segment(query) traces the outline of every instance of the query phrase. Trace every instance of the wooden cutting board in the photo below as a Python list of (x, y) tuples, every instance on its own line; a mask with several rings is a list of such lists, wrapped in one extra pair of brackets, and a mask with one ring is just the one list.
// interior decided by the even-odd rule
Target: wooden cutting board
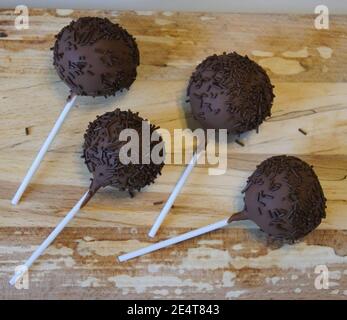
[[(247, 299), (294, 299), (347, 298), (347, 21), (346, 16), (330, 16), (330, 30), (315, 30), (313, 15), (219, 14), (205, 13), (38, 10), (30, 9), (30, 29), (17, 31), (14, 27), (14, 10), (0, 10), (0, 170), (0, 299), (19, 298), (37, 298), (184, 299)], [(228, 149), (228, 169), (225, 175), (208, 177), (206, 167), (196, 167), (155, 240), (148, 239), (147, 233), (162, 205), (154, 205), (159, 201), (165, 201), (184, 167), (179, 165), (166, 165), (161, 176), (154, 184), (131, 200), (128, 195), (109, 188), (100, 191), (69, 225), (30, 270), (29, 290), (11, 288), (7, 282), (15, 266), (22, 264), (82, 195), (89, 185), (90, 176), (80, 156), (84, 129), (96, 116), (119, 107), (136, 111), (156, 124), (171, 131), (175, 128), (186, 128), (192, 117), (185, 96), (187, 81), (196, 64), (210, 54), (234, 50), (255, 60), (265, 68), (275, 86), (275, 99), (272, 117), (261, 126), (259, 134), (252, 132), (239, 137), (246, 146), (230, 143)], [(257, 164), (271, 155), (284, 153), (296, 155), (314, 165), (328, 200), (327, 218), (318, 229), (295, 245), (279, 247), (268, 241), (263, 233), (251, 222), (244, 222), (125, 263), (115, 260), (118, 255), (219, 220), (242, 208), (241, 188)], [(137, 39), (141, 56), (137, 79), (129, 92), (108, 99), (78, 98), (77, 106), (73, 109), (19, 205), (13, 208), (10, 203), (11, 198), (65, 103), (68, 89), (59, 79), (52, 65), (52, 48), (55, 34), (73, 19), (86, 15), (105, 17), (126, 27)], [(330, 289), (317, 290), (314, 285), (316, 278), (315, 267), (324, 264), (330, 271)], [(300, 133), (299, 128), (306, 130), (307, 136)]]

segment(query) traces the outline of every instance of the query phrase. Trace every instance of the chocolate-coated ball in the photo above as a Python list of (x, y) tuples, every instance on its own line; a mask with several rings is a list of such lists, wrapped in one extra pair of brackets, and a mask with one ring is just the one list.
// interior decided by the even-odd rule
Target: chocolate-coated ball
[(72, 93), (85, 96), (107, 96), (114, 95), (119, 90), (128, 89), (135, 79), (137, 74), (136, 69), (139, 64), (139, 52), (135, 40), (127, 31), (117, 24), (115, 24), (106, 18), (90, 17), (84, 17), (72, 22), (69, 25), (64, 27), (56, 36), (56, 41), (54, 47), (54, 66), (59, 76), (69, 87)]
[[(116, 109), (115, 111), (105, 113), (89, 124), (88, 128), (84, 136), (85, 140), (83, 147), (83, 155), (86, 164), (93, 177), (90, 189), (92, 195), (101, 187), (112, 186), (122, 190), (127, 190), (132, 196), (134, 191), (138, 191), (148, 185), (152, 183), (161, 172), (164, 163), (154, 163), (152, 157), (150, 157), (148, 163), (144, 163), (141, 148), (143, 140), (142, 129), (142, 122), (146, 121), (136, 113), (130, 111), (123, 111)], [(139, 142), (138, 163), (131, 162), (127, 163), (122, 162), (121, 154), (126, 151), (122, 151), (122, 147), (131, 141), (120, 139), (120, 134), (125, 129), (132, 129), (138, 134)], [(149, 123), (150, 134), (158, 134), (153, 141), (149, 141), (149, 149), (151, 153), (154, 147), (162, 143), (162, 139), (156, 131), (159, 128)], [(164, 150), (160, 148), (160, 155), (163, 155)]]
[(263, 68), (246, 56), (244, 57), (234, 52), (229, 54), (215, 55), (210, 56), (197, 66), (195, 71), (192, 75), (189, 84), (187, 92), (194, 118), (199, 121), (203, 128), (210, 129), (227, 129), (230, 134), (240, 134), (253, 129), (257, 129), (266, 117), (270, 116), (274, 96), (273, 91), (273, 87), (268, 76)]
[(275, 238), (290, 240), (294, 241), (304, 236), (316, 228), (325, 216), (326, 200), (318, 178), (310, 165), (296, 157), (282, 155), (272, 157), (262, 162), (248, 179), (248, 183), (243, 192), (245, 193), (245, 206), (244, 213), (247, 218), (253, 221), (266, 233)]

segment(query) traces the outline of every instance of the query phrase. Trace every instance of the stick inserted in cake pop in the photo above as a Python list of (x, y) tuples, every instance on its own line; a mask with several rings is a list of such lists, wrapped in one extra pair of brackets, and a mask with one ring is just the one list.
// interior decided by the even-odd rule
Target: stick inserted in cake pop
[(56, 227), (52, 232), (46, 239), (34, 252), (30, 257), (24, 264), (25, 268), (22, 269), (13, 276), (10, 281), (10, 284), (13, 285), (24, 275), (25, 271), (29, 269), (34, 262), (40, 257), (47, 248), (55, 239), (65, 227), (74, 217), (81, 207), (85, 200), (88, 196), (89, 190), (83, 196), (65, 217)]
[[(154, 244), (127, 254), (122, 255), (118, 257), (119, 261), (122, 262), (144, 255), (158, 250), (178, 243), (207, 233), (215, 230), (220, 229), (226, 226), (230, 223), (228, 218), (215, 223), (186, 233)], [(236, 221), (236, 219), (232, 221)]]
[(118, 257), (119, 261), (125, 261), (169, 246), (183, 241), (224, 227), (235, 221), (246, 220), (252, 220), (266, 233), (273, 238), (292, 242), (306, 235), (318, 227), (322, 220), (325, 216), (326, 200), (319, 181), (311, 166), (296, 157), (282, 155), (278, 156), (272, 157), (262, 162), (248, 179), (247, 184), (243, 192), (245, 194), (244, 201), (244, 210), (231, 216), (229, 219), (225, 219), (218, 222), (163, 241), (135, 251), (122, 255)]
[(169, 212), (172, 206), (184, 185), (190, 174), (193, 169), (198, 161), (200, 157), (205, 151), (206, 150), (201, 150), (194, 153), (192, 158), (179, 179), (168, 199), (165, 204), (148, 234), (150, 237), (154, 237), (156, 233), (166, 216)]
[(59, 131), (66, 117), (73, 106), (78, 95), (72, 94), (56, 122), (37, 155), (27, 173), (17, 191), (11, 201), (12, 205), (17, 205), (20, 199), (25, 191), (33, 176), (36, 172), (38, 170), (39, 166), (48, 150), (55, 137)]
[(115, 94), (118, 90), (128, 89), (135, 79), (137, 74), (136, 69), (139, 64), (139, 53), (135, 39), (124, 29), (117, 24), (114, 24), (106, 18), (88, 17), (84, 17), (72, 22), (69, 25), (64, 27), (56, 36), (56, 40), (53, 49), (54, 66), (59, 76), (71, 90), (70, 98), (26, 175), (11, 202), (14, 206), (18, 203), (20, 199), (38, 168), (55, 137), (76, 100), (76, 96), (103, 96), (107, 97)]
[[(268, 76), (263, 68), (246, 56), (244, 57), (234, 52), (229, 54), (215, 55), (210, 56), (197, 66), (190, 79), (187, 91), (194, 118), (206, 129), (227, 129), (228, 133), (238, 135), (250, 130), (257, 129), (267, 117), (271, 115), (271, 109), (274, 96), (273, 91), (273, 87)], [(172, 192), (150, 231), (149, 236), (154, 237), (159, 228), (175, 200), (182, 189), (189, 175), (196, 164), (197, 153), (195, 153), (192, 160), (186, 168)]]
[[(24, 265), (28, 270), (34, 262), (46, 249), (72, 219), (80, 209), (88, 203), (88, 202), (101, 187), (112, 186), (124, 191), (128, 191), (132, 197), (134, 192), (138, 191), (154, 182), (158, 175), (160, 175), (164, 163), (154, 163), (151, 156), (149, 163), (142, 163), (142, 156), (139, 157), (139, 163), (133, 163), (123, 164), (121, 161), (122, 152), (127, 152), (121, 148), (128, 142), (119, 139), (121, 132), (126, 129), (131, 129), (137, 131), (139, 138), (139, 143), (142, 147), (143, 138), (142, 131), (142, 123), (147, 122), (136, 113), (130, 111), (123, 111), (116, 109), (115, 111), (105, 113), (90, 124), (84, 136), (85, 140), (83, 147), (83, 155), (86, 164), (93, 177), (89, 189), (47, 238), (38, 248), (27, 261)], [(150, 135), (157, 134), (159, 135), (149, 142), (150, 152), (159, 144), (161, 144), (163, 140), (156, 131), (159, 128), (149, 123)], [(21, 271), (16, 273), (10, 281), (13, 286), (23, 275), (25, 268)], [(161, 150), (162, 156), (165, 150)]]

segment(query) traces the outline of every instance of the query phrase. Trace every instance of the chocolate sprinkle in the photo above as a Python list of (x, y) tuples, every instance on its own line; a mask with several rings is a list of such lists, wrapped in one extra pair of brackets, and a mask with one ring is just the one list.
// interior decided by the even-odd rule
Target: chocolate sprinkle
[(307, 135), (307, 132), (300, 128), (297, 130), (304, 135)]
[(228, 133), (239, 134), (254, 129), (258, 129), (259, 125), (271, 114), (271, 109), (274, 96), (273, 91), (273, 87), (268, 76), (263, 68), (246, 56), (244, 57), (235, 52), (227, 54), (209, 56), (200, 64), (196, 68), (190, 79), (187, 91), (194, 117), (199, 121), (204, 128), (219, 129), (228, 129)]
[(241, 141), (237, 139), (234, 141), (239, 145), (243, 147), (246, 145)]
[(137, 75), (136, 69), (139, 64), (139, 51), (135, 40), (127, 31), (117, 24), (115, 24), (106, 18), (90, 17), (82, 17), (66, 26), (56, 35), (56, 41), (53, 50), (54, 66), (60, 78), (68, 85), (72, 92), (78, 95), (97, 96), (106, 96), (115, 95), (116, 92), (123, 89), (128, 89), (134, 81)]
[[(141, 151), (142, 141), (142, 122), (146, 121), (137, 114), (130, 111), (123, 111), (116, 109), (115, 111), (105, 113), (89, 124), (88, 128), (84, 136), (85, 141), (83, 147), (83, 157), (87, 166), (89, 171), (94, 175), (90, 187), (89, 196), (84, 204), (91, 198), (100, 187), (112, 186), (122, 190), (128, 191), (131, 196), (133, 196), (134, 191), (139, 191), (146, 186), (154, 182), (157, 176), (161, 174), (161, 170), (165, 163), (155, 164), (150, 158), (150, 163), (146, 164), (141, 163), (142, 159)], [(120, 141), (119, 138), (121, 131), (130, 128), (137, 131), (139, 135), (140, 152), (138, 164), (133, 163), (125, 164), (121, 163), (120, 158), (121, 149), (128, 141)], [(162, 138), (158, 137), (157, 141), (150, 141), (150, 152), (157, 144), (162, 142)], [(158, 128), (150, 123), (150, 133), (155, 135)]]
[[(326, 201), (319, 181), (311, 166), (296, 157), (283, 155), (272, 157), (262, 162), (248, 179), (247, 186), (244, 191), (245, 195), (245, 208), (243, 212), (237, 214), (236, 219), (232, 216), (228, 222), (240, 220), (240, 216), (244, 219), (249, 219), (253, 221), (266, 233), (276, 239), (285, 240), (292, 242), (306, 235), (317, 227), (326, 216), (325, 210), (326, 206)], [(265, 182), (259, 186), (259, 177)]]

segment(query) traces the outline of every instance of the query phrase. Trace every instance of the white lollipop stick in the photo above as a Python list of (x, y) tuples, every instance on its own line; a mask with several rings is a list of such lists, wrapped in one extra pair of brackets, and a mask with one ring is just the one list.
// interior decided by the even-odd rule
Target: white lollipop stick
[(228, 225), (228, 219), (225, 219), (215, 223), (186, 233), (154, 244), (136, 251), (119, 256), (118, 258), (120, 262), (126, 261), (146, 254), (152, 252), (169, 246), (183, 241), (209, 232), (218, 229), (222, 228)]
[(46, 239), (35, 251), (31, 256), (25, 263), (21, 269), (14, 274), (9, 283), (13, 286), (19, 280), (35, 261), (39, 257), (40, 257), (46, 249), (54, 240), (64, 228), (73, 218), (78, 211), (80, 210), (81, 206), (88, 195), (90, 191), (87, 191), (83, 196), (71, 210), (65, 217), (56, 227)]
[(45, 141), (36, 157), (28, 171), (16, 193), (11, 201), (12, 205), (17, 205), (19, 201), (31, 180), (33, 176), (37, 170), (49, 147), (58, 132), (64, 121), (69, 112), (74, 104), (77, 97), (77, 94), (72, 94), (69, 100), (66, 104), (55, 124)]
[(163, 221), (170, 210), (172, 206), (184, 185), (192, 170), (195, 166), (198, 160), (202, 154), (205, 150), (202, 150), (198, 152), (195, 152), (189, 163), (182, 174), (173, 190), (165, 204), (160, 213), (157, 217), (151, 229), (148, 233), (149, 237), (154, 237)]

